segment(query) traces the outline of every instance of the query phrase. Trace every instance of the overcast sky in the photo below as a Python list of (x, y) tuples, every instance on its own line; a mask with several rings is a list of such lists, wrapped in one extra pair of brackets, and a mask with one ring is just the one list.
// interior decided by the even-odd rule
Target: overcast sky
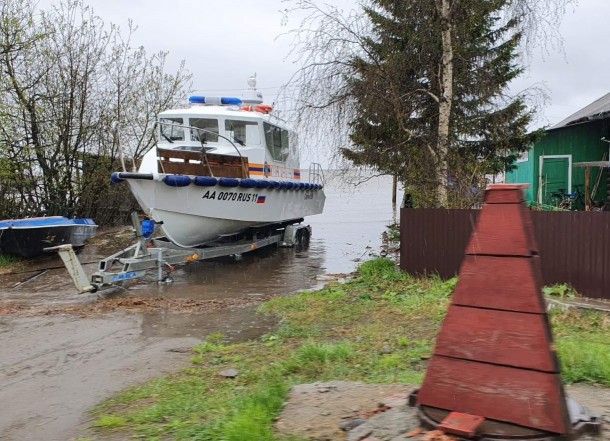
[[(280, 0), (174, 0), (162, 2), (158, 0), (87, 0), (104, 22), (113, 22), (126, 29), (128, 17), (132, 19), (138, 27), (134, 40), (137, 45), (143, 45), (150, 54), (162, 50), (169, 51), (170, 69), (175, 70), (181, 60), (185, 60), (186, 66), (193, 75), (193, 88), (204, 93), (240, 92), (245, 87), (248, 76), (257, 72), (258, 87), (271, 102), (279, 87), (286, 83), (296, 69), (296, 65), (286, 58), (289, 48), (290, 39), (277, 37), (299, 23), (296, 19), (289, 21), (287, 26), (282, 26), (281, 11), (287, 5)], [(567, 11), (560, 30), (564, 40), (563, 52), (551, 49), (544, 57), (540, 50), (534, 50), (530, 70), (513, 86), (518, 89), (534, 85), (543, 86), (550, 97), (536, 126), (553, 125), (610, 91), (610, 54), (607, 47), (610, 36), (610, 0), (580, 0), (578, 5)], [(334, 0), (332, 4), (340, 4), (347, 8), (356, 3), (351, 0)]]

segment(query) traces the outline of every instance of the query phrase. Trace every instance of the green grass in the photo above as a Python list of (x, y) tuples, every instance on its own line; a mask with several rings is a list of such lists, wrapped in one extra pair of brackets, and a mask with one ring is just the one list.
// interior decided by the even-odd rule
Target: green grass
[(15, 264), (21, 261), (22, 260), (18, 257), (6, 254), (0, 254), (0, 268), (5, 267), (7, 267)]
[(570, 309), (561, 311), (554, 308), (550, 314), (552, 327), (557, 345), (557, 350), (562, 369), (562, 375), (565, 382), (571, 383), (580, 382), (594, 383), (610, 386), (610, 314), (606, 314), (596, 311), (586, 311)]
[(393, 242), (399, 242), (400, 240), (400, 225), (397, 223), (393, 223), (389, 225), (388, 225), (386, 230), (387, 236), (388, 241)]
[[(278, 329), (257, 341), (227, 345), (220, 334), (209, 336), (206, 342), (194, 348), (191, 366), (183, 371), (124, 392), (98, 407), (94, 426), (101, 432), (120, 431), (137, 439), (158, 440), (203, 440), (278, 441), (283, 439), (272, 432), (272, 423), (278, 414), (291, 386), (319, 381), (340, 380), (380, 383), (398, 382), (412, 384), (420, 383), (457, 279), (443, 281), (434, 277), (417, 279), (397, 271), (395, 264), (383, 258), (363, 263), (356, 278), (344, 284), (333, 283), (318, 291), (307, 291), (291, 297), (276, 298), (260, 307), (260, 313), (276, 315), (282, 321)], [(551, 315), (565, 382), (582, 381), (610, 386), (610, 317), (601, 313), (554, 309)], [(217, 372), (230, 367), (238, 370), (238, 376), (232, 380), (219, 376)]]
[(544, 295), (552, 297), (557, 297), (563, 299), (572, 299), (577, 297), (577, 293), (570, 285), (563, 283), (565, 284), (558, 284), (544, 287), (543, 290)]
[(114, 429), (122, 427), (126, 425), (126, 419), (120, 416), (112, 415), (101, 415), (94, 423), (94, 427), (101, 428), (110, 429)]

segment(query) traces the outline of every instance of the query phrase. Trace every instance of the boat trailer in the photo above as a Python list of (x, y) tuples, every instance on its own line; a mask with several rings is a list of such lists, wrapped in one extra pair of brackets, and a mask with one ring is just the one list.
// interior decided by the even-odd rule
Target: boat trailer
[(291, 247), (307, 245), (311, 236), (311, 227), (300, 223), (304, 219), (297, 219), (281, 223), (251, 228), (241, 233), (222, 236), (217, 241), (198, 248), (185, 248), (177, 246), (164, 237), (152, 238), (148, 235), (143, 234), (142, 225), (136, 212), (131, 215), (136, 234), (136, 243), (98, 262), (98, 270), (88, 279), (82, 266), (71, 245), (67, 244), (45, 249), (45, 251), (56, 251), (62, 260), (77, 289), (81, 293), (89, 292), (93, 293), (100, 290), (120, 286), (126, 282), (135, 282), (152, 273), (158, 283), (172, 283), (171, 272), (178, 266), (209, 259), (228, 256), (232, 256), (239, 259), (242, 254), (275, 244), (279, 247)]

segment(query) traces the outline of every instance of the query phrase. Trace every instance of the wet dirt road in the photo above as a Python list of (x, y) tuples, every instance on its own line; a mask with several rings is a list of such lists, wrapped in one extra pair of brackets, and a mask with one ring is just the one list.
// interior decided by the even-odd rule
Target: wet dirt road
[[(227, 259), (199, 263), (178, 269), (172, 275), (175, 281), (172, 285), (140, 284), (108, 296), (96, 294), (79, 295), (71, 285), (58, 258), (43, 259), (19, 268), (20, 274), (0, 275), (0, 404), (0, 439), (64, 441), (77, 438), (87, 426), (90, 419), (88, 412), (96, 404), (128, 386), (140, 383), (186, 365), (190, 356), (189, 349), (213, 332), (222, 332), (230, 341), (241, 341), (262, 336), (275, 326), (274, 320), (256, 314), (257, 306), (267, 298), (319, 287), (329, 278), (325, 274), (350, 273), (363, 260), (377, 255), (381, 245), (381, 232), (396, 218), (390, 202), (391, 178), (373, 178), (357, 189), (334, 182), (326, 187), (327, 201), (324, 214), (306, 219), (314, 231), (309, 249), (302, 251), (287, 249), (270, 249), (244, 255), (240, 262)], [(82, 262), (95, 262), (117, 250), (117, 243), (129, 242), (131, 232), (123, 230), (115, 232), (88, 246), (79, 257)], [(84, 265), (90, 275), (96, 268), (96, 263)]]
[(78, 319), (62, 316), (47, 318), (36, 317), (3, 320), (0, 329), (0, 339), (4, 341), (6, 336), (10, 336), (10, 344), (0, 344), (0, 357), (2, 361), (0, 401), (3, 402), (0, 420), (2, 428), (0, 440), (69, 440), (87, 425), (88, 417), (85, 411), (112, 394), (130, 385), (140, 383), (170, 371), (188, 360), (190, 348), (199, 341), (193, 337), (168, 338), (156, 337), (143, 337), (140, 333), (142, 318), (137, 316), (116, 314), (111, 317)]

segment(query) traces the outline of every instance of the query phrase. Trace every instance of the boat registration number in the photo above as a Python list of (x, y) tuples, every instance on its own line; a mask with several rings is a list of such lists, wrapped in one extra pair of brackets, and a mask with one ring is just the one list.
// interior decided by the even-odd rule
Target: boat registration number
[(202, 199), (224, 201), (245, 202), (260, 203), (260, 199), (259, 194), (253, 193), (247, 193), (224, 191), (219, 192), (211, 190), (208, 190), (202, 197)]

